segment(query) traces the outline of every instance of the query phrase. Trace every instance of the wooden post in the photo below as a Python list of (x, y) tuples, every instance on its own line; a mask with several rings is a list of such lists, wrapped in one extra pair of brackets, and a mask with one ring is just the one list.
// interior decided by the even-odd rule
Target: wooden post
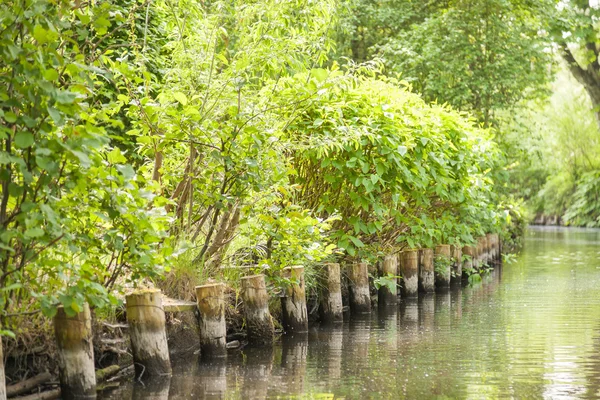
[(163, 308), (161, 291), (157, 289), (136, 291), (126, 296), (126, 309), (136, 376), (143, 379), (161, 376), (170, 376), (172, 373), (167, 342), (165, 313)]
[(403, 296), (407, 297), (418, 296), (418, 250), (407, 250), (402, 252), (402, 268), (401, 273), (403, 281), (402, 290)]
[(196, 286), (195, 290), (199, 315), (199, 329), (200, 337), (201, 357), (205, 358), (225, 356), (227, 352), (226, 347), (226, 331), (225, 308), (225, 300), (224, 295), (225, 285), (222, 283), (215, 283), (200, 286)]
[(451, 247), (451, 253), (453, 261), (452, 266), (451, 280), (453, 283), (457, 283), (461, 282), (462, 278), (462, 270), (463, 266), (462, 259), (462, 247), (453, 245)]
[(350, 306), (351, 312), (355, 314), (366, 313), (371, 313), (371, 304), (369, 287), (368, 270), (367, 264), (362, 262), (350, 265), (348, 275), (350, 282)]
[(242, 293), (242, 297), (244, 304), (248, 341), (255, 343), (272, 343), (274, 336), (274, 327), (271, 315), (268, 306), (269, 297), (266, 289), (266, 285), (264, 275), (258, 275), (248, 276), (241, 279)]
[(306, 303), (305, 291), (304, 266), (294, 266), (292, 267), (287, 267), (283, 269), (283, 276), (291, 280), (292, 283), (286, 287), (285, 296), (281, 298), (282, 310), (282, 317), (283, 327), (286, 333), (299, 333), (308, 331), (308, 315)]
[(482, 252), (482, 262), (485, 264), (489, 264), (489, 256), (487, 240), (486, 236), (482, 236), (480, 240), (481, 240)]
[(477, 238), (475, 259), (474, 263), (474, 267), (478, 270), (479, 270), (483, 267), (482, 256), (483, 251), (482, 250), (482, 243), (480, 239), (481, 238)]
[(0, 400), (6, 400), (6, 384), (4, 368), (4, 362), (3, 351), (2, 338), (0, 335)]
[(439, 261), (444, 263), (444, 268), (441, 270), (435, 270), (435, 280), (437, 288), (446, 288), (450, 286), (451, 276), (451, 264), (450, 266), (451, 258), (450, 245), (438, 245), (435, 249), (435, 260)]
[(336, 323), (343, 322), (343, 307), (341, 289), (340, 265), (337, 263), (326, 263), (324, 266), (324, 280), (322, 284), (323, 289), (321, 295), (320, 311), (322, 322), (327, 323)]
[(419, 287), (422, 292), (434, 292), (435, 290), (434, 260), (434, 251), (431, 249), (420, 249), (419, 252)]
[(394, 277), (398, 275), (398, 256), (394, 254), (385, 256), (382, 263), (381, 276), (387, 276), (390, 274), (395, 278), (391, 278), (394, 284), (392, 289), (385, 285), (380, 287), (378, 292), (379, 304), (386, 305), (390, 305), (397, 304), (397, 278)]
[(96, 399), (96, 381), (92, 337), (91, 314), (87, 302), (83, 307), (82, 311), (73, 316), (68, 316), (62, 306), (59, 307), (54, 318), (54, 327), (57, 346), (57, 352), (61, 393), (61, 397), (66, 400), (77, 399)]
[(467, 278), (473, 271), (474, 265), (474, 258), (475, 248), (472, 246), (465, 246), (462, 248), (462, 252), (466, 257), (467, 255), (466, 259), (463, 264), (463, 277)]

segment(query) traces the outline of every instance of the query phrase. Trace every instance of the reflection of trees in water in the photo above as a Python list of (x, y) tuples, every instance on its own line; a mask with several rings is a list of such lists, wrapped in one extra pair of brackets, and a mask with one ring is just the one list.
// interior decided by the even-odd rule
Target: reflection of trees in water
[(242, 386), (241, 392), (243, 399), (263, 399), (267, 398), (273, 367), (273, 359), (274, 351), (273, 346), (269, 345), (263, 346), (254, 346), (244, 348), (242, 352), (243, 360), (241, 371)]
[(377, 312), (377, 325), (379, 329), (383, 330), (383, 337), (380, 343), (380, 347), (385, 350), (387, 357), (396, 358), (398, 342), (398, 310), (397, 306), (391, 306), (379, 305)]
[(304, 384), (306, 372), (306, 367), (308, 348), (308, 334), (297, 334), (295, 335), (284, 335), (282, 338), (282, 355), (281, 359), (282, 375), (282, 383), (288, 393), (304, 393)]
[(154, 377), (151, 379), (141, 382), (134, 382), (132, 400), (169, 400), (169, 392), (171, 384), (171, 377), (167, 376), (165, 377)]
[(586, 383), (585, 387), (586, 389), (585, 396), (591, 398), (600, 398), (600, 324), (595, 327), (595, 335), (592, 341), (592, 351), (586, 366)]

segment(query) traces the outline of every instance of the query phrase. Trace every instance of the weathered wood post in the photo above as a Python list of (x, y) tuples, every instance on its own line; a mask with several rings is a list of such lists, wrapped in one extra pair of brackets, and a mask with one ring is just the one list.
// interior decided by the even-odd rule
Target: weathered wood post
[(407, 250), (402, 252), (402, 266), (401, 273), (403, 281), (402, 290), (403, 296), (408, 297), (418, 296), (418, 250)]
[(463, 266), (462, 257), (462, 249), (460, 246), (452, 245), (451, 248), (452, 263), (451, 282), (457, 283), (461, 282), (462, 278), (462, 270)]
[(62, 306), (59, 307), (54, 318), (54, 328), (57, 345), (57, 351), (61, 392), (61, 397), (66, 400), (77, 399), (96, 399), (96, 382), (93, 349), (93, 337), (89, 305), (85, 303), (81, 312), (69, 317)]
[(320, 310), (322, 322), (327, 323), (336, 323), (343, 322), (343, 307), (341, 289), (341, 284), (340, 265), (337, 263), (326, 263), (324, 266), (324, 278), (322, 284), (322, 288)]
[(475, 250), (473, 246), (465, 246), (462, 248), (462, 252), (466, 257), (466, 258), (463, 264), (463, 277), (466, 278), (473, 272), (474, 266), (474, 256)]
[(349, 268), (348, 275), (350, 282), (349, 288), (350, 306), (351, 312), (355, 314), (367, 313), (371, 313), (371, 304), (369, 287), (368, 268), (366, 263), (361, 262), (357, 263), (351, 264)]
[(126, 296), (126, 309), (136, 376), (143, 379), (161, 376), (170, 376), (172, 372), (169, 355), (166, 331), (166, 320), (162, 300), (162, 292), (157, 289), (136, 291)]
[(379, 304), (386, 305), (390, 305), (397, 304), (397, 299), (398, 295), (397, 290), (397, 278), (394, 277), (398, 275), (398, 256), (395, 254), (385, 256), (383, 262), (382, 261), (381, 275), (385, 277), (389, 275), (395, 276), (391, 278), (394, 284), (392, 289), (385, 285), (380, 287), (378, 293)]
[(475, 246), (474, 265), (474, 269), (475, 267), (478, 271), (479, 270), (483, 267), (482, 256), (482, 244), (480, 238), (477, 238), (477, 242)]
[(253, 343), (272, 343), (274, 336), (274, 327), (271, 315), (269, 311), (268, 304), (269, 297), (267, 291), (264, 275), (258, 275), (248, 276), (241, 279), (242, 291), (242, 297), (244, 304), (248, 340)]
[(488, 245), (486, 236), (482, 236), (480, 239), (482, 244), (481, 243), (482, 249), (482, 262), (485, 264), (489, 264), (489, 258)]
[(291, 281), (291, 284), (286, 287), (285, 296), (281, 298), (282, 310), (282, 317), (283, 327), (286, 333), (299, 333), (308, 331), (308, 316), (305, 293), (304, 266), (294, 266), (292, 267), (287, 267), (283, 269), (283, 276)]
[(419, 287), (422, 292), (434, 292), (435, 290), (434, 260), (434, 253), (433, 249), (420, 249), (419, 252)]
[(436, 288), (446, 288), (450, 286), (451, 276), (451, 258), (450, 245), (438, 245), (435, 249), (435, 258), (434, 263), (438, 263), (438, 266), (435, 267), (435, 278)]
[(0, 400), (6, 400), (6, 384), (4, 368), (3, 346), (2, 342), (2, 338), (0, 335)]
[(225, 285), (222, 283), (214, 283), (200, 286), (196, 286), (195, 290), (199, 315), (199, 323), (200, 345), (201, 357), (205, 358), (225, 356), (227, 352), (226, 345), (225, 299), (224, 297)]

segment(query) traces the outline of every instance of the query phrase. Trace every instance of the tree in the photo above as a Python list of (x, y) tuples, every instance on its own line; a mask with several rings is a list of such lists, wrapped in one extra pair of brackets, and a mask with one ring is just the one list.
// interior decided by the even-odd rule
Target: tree
[(562, 56), (574, 77), (584, 86), (592, 102), (593, 110), (596, 116), (598, 126), (600, 127), (600, 40), (597, 26), (600, 15), (600, 7), (596, 2), (593, 6), (589, 0), (571, 0), (558, 3), (557, 10), (552, 17), (553, 24), (552, 29), (554, 39), (560, 48)]
[(379, 46), (379, 54), (384, 60), (389, 70), (400, 75), (428, 100), (448, 103), (461, 110), (472, 112), (486, 127), (494, 121), (495, 112), (515, 106), (524, 99), (537, 97), (543, 92), (550, 76), (549, 67), (552, 63), (549, 35), (544, 33), (544, 21), (539, 12), (548, 2), (539, 2), (533, 5), (529, 2), (502, 0), (458, 0), (449, 2), (448, 8), (431, 15), (422, 22), (413, 26)]

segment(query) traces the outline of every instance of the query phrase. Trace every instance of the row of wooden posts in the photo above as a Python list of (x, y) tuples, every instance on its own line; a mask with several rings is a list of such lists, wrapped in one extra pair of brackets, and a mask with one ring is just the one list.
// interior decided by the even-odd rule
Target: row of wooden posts
[[(461, 280), (464, 272), (499, 259), (501, 255), (501, 244), (496, 233), (479, 238), (477, 245), (461, 247), (440, 244), (434, 249), (406, 250), (398, 254), (386, 256), (380, 266), (380, 274), (394, 280), (399, 273), (402, 277), (401, 294), (406, 297), (417, 296), (419, 292), (432, 292), (437, 288), (449, 287), (453, 279)], [(138, 291), (126, 296), (126, 310), (136, 377), (143, 379), (172, 374), (167, 341), (165, 313), (160, 290), (153, 289)], [(93, 352), (91, 314), (88, 305), (76, 316), (68, 316), (61, 307), (53, 320), (58, 348), (59, 374), (62, 397), (66, 399), (93, 398), (96, 392), (96, 382)], [(200, 349), (202, 357), (218, 357), (226, 355), (225, 286), (222, 282), (195, 287), (199, 317)], [(249, 343), (264, 344), (272, 342), (275, 334), (274, 324), (268, 307), (269, 296), (263, 274), (241, 278), (242, 298), (244, 304), (247, 339)], [(291, 282), (282, 298), (282, 325), (286, 333), (302, 333), (308, 331), (308, 322), (303, 267), (297, 266), (283, 269), (284, 276)], [(343, 308), (340, 264), (335, 263), (324, 264), (324, 280), (320, 308), (322, 323), (338, 323), (343, 321)], [(367, 263), (356, 263), (348, 266), (347, 273), (349, 284), (349, 305), (351, 314), (371, 313), (371, 302), (368, 267)], [(397, 285), (391, 286), (384, 285), (379, 290), (379, 304), (396, 304), (398, 300)], [(452, 267), (436, 272), (434, 266), (437, 257), (447, 260), (444, 264)], [(2, 395), (4, 389), (3, 366), (0, 362), (0, 400), (5, 400)]]

